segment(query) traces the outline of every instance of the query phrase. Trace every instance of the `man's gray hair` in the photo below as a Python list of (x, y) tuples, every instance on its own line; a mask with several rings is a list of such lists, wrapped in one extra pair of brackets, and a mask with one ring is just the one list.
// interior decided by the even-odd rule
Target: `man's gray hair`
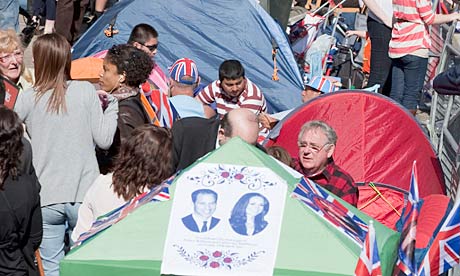
[(301, 128), (300, 132), (299, 133), (298, 140), (299, 144), (302, 136), (303, 136), (304, 132), (309, 130), (316, 129), (321, 129), (325, 135), (326, 135), (328, 140), (328, 144), (331, 144), (336, 145), (337, 139), (337, 135), (334, 129), (326, 123), (323, 121), (317, 120), (313, 120), (315, 121), (310, 121), (304, 124)]

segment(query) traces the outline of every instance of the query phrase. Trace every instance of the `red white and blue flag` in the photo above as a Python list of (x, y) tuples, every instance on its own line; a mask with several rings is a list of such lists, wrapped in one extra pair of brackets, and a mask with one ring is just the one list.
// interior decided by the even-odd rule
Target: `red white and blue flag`
[(341, 203), (321, 187), (309, 179), (307, 178), (302, 178), (300, 182), (294, 190), (291, 196), (298, 199), (302, 202), (321, 218), (333, 225), (353, 241), (361, 247), (362, 247), (368, 230), (367, 224), (350, 211)]
[(460, 200), (458, 200), (442, 225), (431, 246), (424, 258), (421, 264), (419, 271), (419, 276), (429, 276), (427, 275), (436, 276), (442, 274), (451, 268), (460, 265)]
[(398, 252), (398, 257), (396, 265), (395, 274), (396, 276), (400, 271), (406, 275), (417, 275), (417, 270), (416, 261), (414, 255), (415, 250), (416, 232), (417, 221), (421, 204), (419, 197), (418, 181), (416, 165), (416, 161), (413, 162), (412, 170), (410, 188), (407, 204), (401, 217), (402, 225), (403, 225)]
[(166, 201), (170, 199), (169, 187), (172, 183), (179, 172), (162, 182), (161, 185), (159, 185), (153, 188), (148, 192), (145, 192), (138, 196), (134, 198), (122, 206), (102, 216), (98, 217), (96, 221), (92, 225), (91, 229), (89, 231), (82, 233), (78, 239), (75, 243), (73, 247), (77, 247), (86, 241), (90, 238), (115, 224), (124, 218), (130, 213), (140, 207), (150, 202), (161, 202)]
[(369, 226), (368, 233), (366, 237), (362, 251), (355, 270), (355, 276), (381, 276), (382, 274), (381, 267), (376, 238), (375, 230), (372, 221), (370, 221)]

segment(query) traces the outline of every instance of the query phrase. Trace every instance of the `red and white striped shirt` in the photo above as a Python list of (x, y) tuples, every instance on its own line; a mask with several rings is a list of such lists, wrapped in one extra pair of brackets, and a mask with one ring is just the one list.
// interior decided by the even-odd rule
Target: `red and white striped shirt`
[(227, 113), (231, 110), (239, 108), (246, 108), (252, 110), (257, 116), (261, 111), (266, 112), (266, 102), (264, 97), (262, 93), (259, 88), (248, 79), (246, 77), (246, 86), (243, 92), (237, 97), (232, 97), (226, 94), (221, 87), (219, 80), (214, 81), (197, 94), (196, 97), (198, 100), (205, 104), (210, 104), (216, 101), (217, 112), (221, 118)]
[(393, 15), (396, 19), (396, 23), (393, 25), (392, 36), (389, 46), (389, 56), (392, 58), (398, 58), (422, 50), (426, 50), (427, 55), (431, 45), (431, 41), (429, 35), (428, 25), (432, 24), (435, 18), (430, 0), (393, 0)]

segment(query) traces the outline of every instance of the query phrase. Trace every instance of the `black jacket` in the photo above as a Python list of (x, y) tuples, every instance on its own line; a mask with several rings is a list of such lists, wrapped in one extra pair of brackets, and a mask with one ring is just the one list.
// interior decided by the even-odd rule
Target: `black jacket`
[[(40, 186), (32, 164), (32, 151), (30, 143), (23, 138), (24, 150), (21, 159), (20, 175), (15, 181), (10, 177), (7, 178), (4, 184), (2, 193), (6, 196), (8, 203), (4, 200), (4, 197), (0, 194), (0, 275), (32, 275), (36, 272), (34, 264), (34, 253), (41, 243), (42, 235), (42, 219), (39, 194)], [(14, 211), (14, 216), (11, 211), (10, 206)]]
[[(187, 167), (206, 154), (212, 151), (216, 148), (216, 144), (220, 121), (217, 119), (206, 119), (198, 117), (189, 117), (176, 121), (173, 125), (172, 129), (173, 143), (173, 167), (175, 171), (181, 170)], [(256, 147), (264, 152), (266, 152), (263, 146), (256, 144)]]
[(207, 119), (196, 117), (189, 117), (176, 121), (173, 125), (172, 129), (173, 143), (173, 167), (175, 171), (183, 169), (189, 166), (199, 158), (211, 151), (215, 149), (217, 137), (217, 133), (219, 128), (219, 120), (215, 119)]
[(117, 128), (111, 147), (107, 150), (102, 150), (97, 147), (96, 154), (101, 174), (106, 174), (113, 170), (114, 160), (120, 149), (122, 143), (131, 136), (131, 132), (137, 127), (141, 125), (150, 123), (150, 119), (144, 108), (140, 98), (140, 94), (118, 101), (119, 108)]
[(460, 95), (460, 65), (457, 65), (438, 75), (433, 81), (433, 87), (437, 92), (441, 94), (452, 95)]

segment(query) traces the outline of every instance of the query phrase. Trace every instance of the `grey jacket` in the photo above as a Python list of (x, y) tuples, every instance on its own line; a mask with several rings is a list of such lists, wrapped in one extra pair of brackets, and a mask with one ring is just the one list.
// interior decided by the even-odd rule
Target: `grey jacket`
[(102, 110), (99, 98), (93, 85), (88, 82), (76, 81), (69, 81), (65, 97), (67, 112), (53, 113), (47, 111), (47, 103), (52, 91), (47, 92), (36, 102), (35, 92), (32, 88), (20, 93), (15, 108), (20, 117), (25, 123), (31, 139), (33, 154), (33, 162), (37, 175), (42, 186), (41, 195), (41, 206), (45, 206), (58, 203), (73, 202), (81, 202), (87, 190), (99, 174), (95, 153), (95, 145), (105, 149), (111, 146), (117, 126), (118, 103), (114, 97), (109, 96), (109, 104), (106, 110)]

